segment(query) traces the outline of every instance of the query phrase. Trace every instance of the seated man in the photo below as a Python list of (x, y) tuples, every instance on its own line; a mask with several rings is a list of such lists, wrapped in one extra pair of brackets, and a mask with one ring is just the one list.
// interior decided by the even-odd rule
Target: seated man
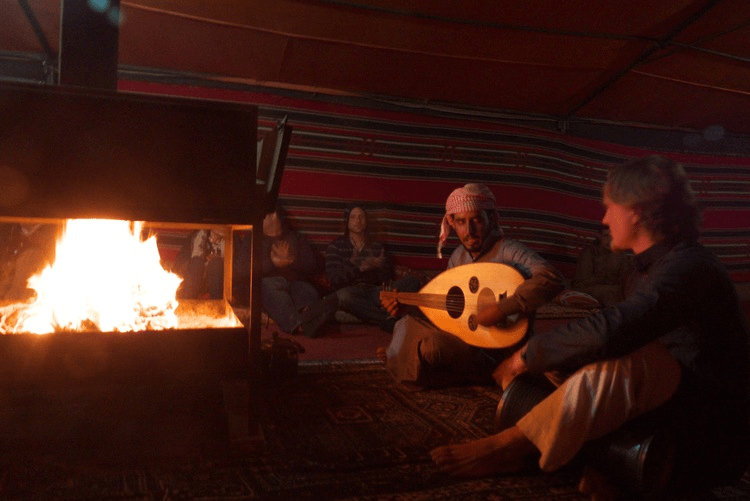
[[(525, 277), (525, 281), (518, 286), (515, 293), (498, 302), (498, 315), (495, 324), (499, 323), (506, 317), (519, 313), (530, 314), (539, 306), (555, 297), (563, 288), (563, 276), (537, 254), (518, 241), (504, 237), (499, 225), (494, 194), (483, 184), (468, 184), (453, 191), (446, 201), (446, 213), (442, 221), (438, 252), (439, 258), (451, 228), (455, 230), (461, 243), (448, 260), (448, 268), (478, 262), (493, 262), (511, 265)], [(512, 348), (482, 349), (469, 345), (457, 336), (441, 330), (418, 316), (406, 315), (396, 323), (393, 338), (387, 350), (378, 352), (379, 358), (386, 358), (386, 368), (398, 382), (417, 387), (434, 387), (455, 384), (493, 384), (493, 372), (501, 360), (513, 352)], [(400, 309), (396, 300), (384, 300), (384, 305), (394, 316)]]
[[(366, 322), (379, 326), (387, 332), (391, 332), (396, 319), (388, 314), (381, 306), (379, 295), (384, 285), (393, 279), (392, 269), (385, 252), (383, 244), (370, 237), (367, 213), (361, 205), (355, 204), (345, 209), (345, 227), (343, 236), (334, 240), (328, 245), (325, 255), (325, 267), (331, 288), (335, 291), (327, 298), (335, 302), (338, 308)], [(416, 277), (407, 276), (394, 283), (393, 287), (406, 291), (417, 291), (421, 284)]]
[(320, 299), (320, 295), (310, 279), (318, 270), (318, 264), (312, 248), (306, 238), (287, 225), (281, 207), (277, 206), (274, 211), (265, 216), (263, 223), (262, 290), (262, 306), (283, 331), (293, 334), (301, 334), (307, 337), (315, 337), (319, 335), (319, 329), (326, 321), (332, 311), (313, 311), (311, 305)]
[[(494, 435), (464, 444), (440, 447), (432, 451), (432, 458), (444, 472), (462, 476), (478, 476), (516, 471), (530, 459), (537, 459), (542, 471), (554, 471), (572, 460), (586, 442), (609, 434), (635, 418), (657, 409), (677, 438), (672, 485), (682, 488), (703, 487), (736, 481), (747, 466), (747, 437), (750, 402), (748, 326), (733, 285), (720, 261), (698, 242), (700, 214), (682, 166), (663, 157), (655, 156), (632, 161), (610, 170), (603, 192), (605, 211), (603, 223), (611, 229), (613, 250), (633, 250), (640, 279), (630, 297), (593, 315), (544, 333), (536, 333), (498, 368), (494, 378), (505, 388), (518, 373), (555, 374), (559, 386), (512, 426)], [(500, 303), (479, 312), (479, 324), (492, 325), (503, 313)], [(579, 488), (584, 492), (596, 494), (592, 476), (584, 478)]]

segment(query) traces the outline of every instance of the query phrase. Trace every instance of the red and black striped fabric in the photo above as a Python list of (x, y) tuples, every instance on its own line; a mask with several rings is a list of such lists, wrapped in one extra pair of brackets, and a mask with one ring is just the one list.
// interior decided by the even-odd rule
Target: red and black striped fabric
[[(270, 129), (283, 115), (294, 128), (281, 187), (280, 199), (293, 226), (321, 250), (343, 231), (343, 207), (354, 201), (365, 204), (376, 227), (376, 237), (385, 243), (395, 263), (417, 269), (442, 270), (447, 262), (436, 257), (437, 239), (445, 201), (452, 190), (468, 182), (485, 182), (495, 194), (505, 234), (529, 245), (571, 278), (579, 250), (596, 235), (602, 214), (601, 187), (608, 168), (629, 159), (659, 152), (683, 163), (706, 210), (703, 242), (719, 255), (736, 281), (750, 281), (750, 158), (688, 155), (634, 148), (573, 137), (547, 130), (503, 125), (481, 117), (447, 118), (434, 113), (404, 112), (233, 90), (121, 81), (120, 89), (251, 103), (258, 105), (260, 132)], [(443, 254), (447, 256), (458, 241), (452, 236)]]

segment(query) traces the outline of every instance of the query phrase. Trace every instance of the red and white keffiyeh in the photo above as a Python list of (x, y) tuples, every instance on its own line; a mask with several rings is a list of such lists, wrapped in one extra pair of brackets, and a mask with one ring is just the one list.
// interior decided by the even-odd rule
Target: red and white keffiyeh
[(451, 193), (446, 202), (446, 213), (442, 221), (437, 251), (438, 258), (442, 258), (442, 248), (445, 244), (450, 234), (449, 216), (457, 213), (468, 212), (491, 209), (495, 209), (495, 197), (488, 187), (482, 184), (470, 183), (462, 187), (456, 189)]

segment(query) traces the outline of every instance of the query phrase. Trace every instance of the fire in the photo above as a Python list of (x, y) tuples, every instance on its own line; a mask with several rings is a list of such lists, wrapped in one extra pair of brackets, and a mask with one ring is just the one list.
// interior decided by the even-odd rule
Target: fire
[(143, 223), (123, 221), (83, 219), (66, 221), (63, 236), (57, 241), (55, 263), (29, 279), (28, 286), (36, 292), (35, 297), (24, 303), (18, 303), (0, 308), (0, 333), (33, 333), (40, 334), (63, 331), (85, 331), (122, 332), (178, 328), (176, 291), (183, 279), (162, 267), (155, 237), (141, 238)]

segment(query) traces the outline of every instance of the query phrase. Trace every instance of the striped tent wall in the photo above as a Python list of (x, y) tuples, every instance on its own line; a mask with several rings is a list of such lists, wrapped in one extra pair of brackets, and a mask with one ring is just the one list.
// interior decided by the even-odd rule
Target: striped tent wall
[[(233, 90), (121, 81), (120, 89), (249, 103), (259, 106), (259, 130), (264, 133), (285, 115), (294, 128), (281, 187), (280, 199), (294, 228), (305, 234), (319, 251), (343, 232), (343, 207), (355, 201), (367, 207), (376, 237), (384, 242), (395, 263), (418, 269), (441, 270), (447, 261), (436, 258), (436, 246), (446, 198), (452, 190), (468, 182), (486, 183), (496, 196), (502, 226), (507, 235), (528, 244), (572, 279), (579, 250), (596, 235), (602, 214), (601, 189), (608, 168), (631, 158), (662, 152), (622, 146), (567, 136), (546, 130), (504, 125), (487, 120), (447, 118), (426, 113), (404, 112), (277, 95)], [(719, 255), (737, 281), (750, 281), (750, 158), (674, 154), (664, 153), (683, 163), (705, 208), (704, 243)], [(446, 257), (459, 242), (452, 236), (443, 252)]]

